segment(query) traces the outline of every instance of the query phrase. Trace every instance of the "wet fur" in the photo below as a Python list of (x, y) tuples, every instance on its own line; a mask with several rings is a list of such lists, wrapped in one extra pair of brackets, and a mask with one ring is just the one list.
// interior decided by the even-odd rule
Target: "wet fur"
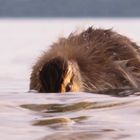
[(30, 82), (30, 89), (41, 91), (42, 87), (42, 84), (39, 77), (41, 71), (44, 65), (52, 59), (56, 57), (60, 57), (66, 60), (71, 60), (77, 63), (79, 70), (77, 73), (80, 73), (82, 81), (82, 91), (89, 92), (96, 92), (104, 90), (112, 89), (129, 88), (139, 88), (140, 84), (140, 53), (139, 46), (135, 43), (129, 40), (128, 38), (110, 30), (88, 28), (88, 29), (79, 34), (72, 34), (67, 38), (61, 38), (58, 42), (54, 43), (48, 51), (44, 52), (33, 67)]
[(44, 64), (44, 65), (41, 71), (40, 72), (39, 77), (42, 87), (39, 92), (45, 92), (45, 91), (50, 93), (52, 92), (56, 93), (54, 92), (60, 92), (60, 88), (62, 83), (64, 80), (65, 74), (66, 76), (68, 66), (67, 62), (62, 59), (62, 58), (57, 57), (53, 59), (48, 62), (49, 63)]

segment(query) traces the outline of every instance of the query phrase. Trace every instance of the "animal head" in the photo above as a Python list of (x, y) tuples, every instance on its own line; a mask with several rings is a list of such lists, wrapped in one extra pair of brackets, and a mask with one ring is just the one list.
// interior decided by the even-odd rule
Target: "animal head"
[(80, 87), (81, 83), (79, 70), (77, 64), (73, 61), (66, 60), (60, 57), (57, 57), (49, 61), (43, 66), (41, 71), (40, 72), (39, 76), (40, 76), (41, 87), (41, 91), (39, 92), (45, 92), (49, 93), (62, 92), (62, 93), (67, 92), (73, 92), (80, 91)]

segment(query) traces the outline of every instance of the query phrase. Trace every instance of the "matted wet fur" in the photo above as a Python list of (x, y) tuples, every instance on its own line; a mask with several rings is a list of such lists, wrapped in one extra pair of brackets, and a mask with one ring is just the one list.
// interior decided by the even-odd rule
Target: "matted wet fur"
[[(56, 74), (52, 74), (52, 77), (54, 80), (59, 81), (57, 85), (58, 87), (55, 86), (55, 81), (53, 86), (54, 86), (54, 90), (46, 90), (49, 85), (51, 89), (50, 81), (51, 81), (47, 75), (45, 72), (49, 71), (43, 67), (47, 65), (54, 60), (60, 62), (59, 59), (61, 60), (60, 67), (64, 61), (66, 66), (63, 70), (66, 72), (64, 69), (68, 69), (68, 61), (74, 63), (73, 67), (77, 67), (73, 71), (73, 75), (76, 77), (75, 80), (78, 84), (77, 85), (76, 91), (89, 92), (95, 92), (112, 89), (123, 89), (132, 88), (137, 89), (140, 85), (140, 53), (139, 46), (126, 37), (119, 34), (111, 30), (97, 29), (90, 28), (91, 27), (79, 34), (72, 34), (67, 38), (62, 38), (57, 42), (52, 45), (48, 51), (44, 52), (40, 58), (37, 61), (33, 68), (30, 80), (30, 89), (36, 90), (39, 92), (61, 92), (60, 87), (63, 82), (64, 78), (64, 74), (62, 74), (62, 70), (60, 70), (61, 76), (59, 76)], [(58, 62), (57, 66), (56, 71), (58, 70), (59, 64)], [(48, 73), (51, 77), (51, 73), (51, 69)], [(53, 78), (56, 75), (58, 76), (57, 78)]]

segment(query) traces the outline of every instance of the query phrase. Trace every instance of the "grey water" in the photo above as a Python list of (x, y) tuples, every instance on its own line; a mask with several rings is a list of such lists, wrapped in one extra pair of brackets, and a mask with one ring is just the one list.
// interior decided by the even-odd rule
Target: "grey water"
[(140, 17), (140, 11), (139, 7), (140, 5), (140, 1), (138, 0), (115, 0), (117, 1), (111, 0), (72, 0), (68, 1), (64, 0), (55, 0), (57, 1), (51, 0), (4, 0), (0, 0), (0, 17), (4, 18), (9, 17), (14, 17), (18, 18), (25, 17), (32, 17), (36, 18), (37, 16), (38, 18), (45, 17), (43, 18), (50, 17)]
[(135, 92), (135, 95), (124, 97), (116, 97), (108, 95), (101, 95), (94, 93), (68, 93), (64, 94), (56, 93), (50, 93), (46, 94), (36, 93), (35, 91), (29, 92), (29, 80), (32, 66), (39, 55), (61, 36), (66, 36), (75, 29), (80, 30), (94, 24), (94, 27), (100, 27), (107, 28), (112, 27), (117, 31), (129, 37), (139, 43), (140, 37), (139, 38), (140, 27), (139, 29), (140, 19), (136, 19), (132, 20), (128, 19), (87, 19), (80, 19), (74, 20), (69, 19), (35, 20), (23, 19), (17, 20), (5, 19), (0, 21), (0, 69), (1, 67), (0, 74), (0, 139), (7, 140), (61, 140), (105, 140), (139, 140), (140, 136), (140, 92)]

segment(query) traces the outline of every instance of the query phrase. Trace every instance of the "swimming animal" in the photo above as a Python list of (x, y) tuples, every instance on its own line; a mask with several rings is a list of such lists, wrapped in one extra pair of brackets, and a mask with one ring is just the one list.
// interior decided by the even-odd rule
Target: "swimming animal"
[(72, 33), (66, 38), (61, 38), (51, 46), (49, 50), (45, 51), (39, 58), (33, 66), (31, 75), (30, 80), (30, 90), (36, 90), (39, 92), (50, 93), (63, 92), (61, 93), (70, 92), (97, 92), (106, 90), (123, 89), (131, 88), (135, 89), (139, 88), (140, 84), (140, 49), (138, 45), (125, 36), (119, 34), (119, 33), (115, 32), (110, 29), (94, 29), (90, 26), (89, 28), (80, 33), (76, 34), (77, 33)]

